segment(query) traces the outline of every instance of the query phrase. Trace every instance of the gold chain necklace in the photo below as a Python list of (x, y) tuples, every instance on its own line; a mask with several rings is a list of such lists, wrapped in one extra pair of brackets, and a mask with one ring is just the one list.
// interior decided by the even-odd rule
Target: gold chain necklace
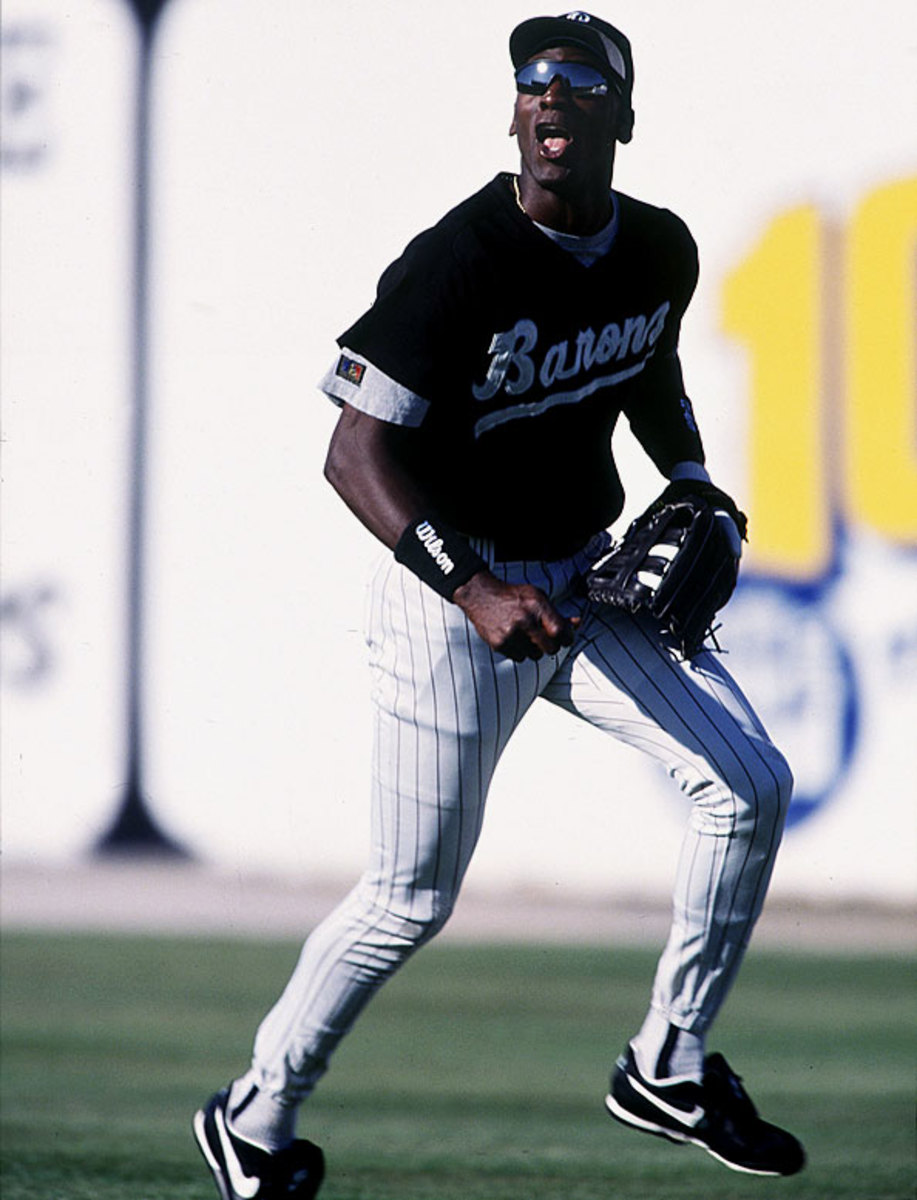
[(513, 174), (512, 181), (516, 203), (520, 211), (527, 216), (528, 216), (527, 212), (523, 204), (521, 197), (519, 185), (519, 177)]

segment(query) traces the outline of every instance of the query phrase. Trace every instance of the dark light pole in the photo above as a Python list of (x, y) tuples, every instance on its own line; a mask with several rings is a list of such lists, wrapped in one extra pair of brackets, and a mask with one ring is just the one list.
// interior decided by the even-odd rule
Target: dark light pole
[(108, 855), (140, 854), (187, 858), (189, 853), (159, 828), (148, 807), (144, 791), (143, 697), (145, 633), (146, 448), (148, 419), (149, 337), (149, 214), (151, 73), (158, 22), (168, 0), (128, 0), (139, 27), (140, 44), (136, 91), (132, 327), (132, 416), (128, 539), (126, 695), (126, 776), (124, 790), (111, 826), (96, 844), (95, 852)]

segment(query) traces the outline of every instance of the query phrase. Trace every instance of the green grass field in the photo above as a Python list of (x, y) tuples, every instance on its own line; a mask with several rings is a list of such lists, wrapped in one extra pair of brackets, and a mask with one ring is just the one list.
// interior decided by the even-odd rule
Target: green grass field
[[(331, 1071), (305, 1112), (302, 1131), (324, 1146), (330, 1167), (320, 1200), (727, 1200), (776, 1195), (794, 1200), (911, 1200), (916, 1182), (913, 1129), (914, 977), (907, 958), (752, 953), (717, 1030), (716, 1044), (743, 1075), (763, 1115), (784, 1123), (805, 1141), (811, 1160), (805, 1172), (786, 1181), (733, 1174), (697, 1149), (678, 1147), (622, 1128), (604, 1114), (602, 1099), (611, 1061), (643, 1015), (655, 955), (613, 948), (475, 947), (446, 943), (427, 948), (382, 992), (340, 1051)], [(189, 1117), (197, 1105), (245, 1064), (253, 1028), (288, 974), (298, 948), (284, 943), (16, 933), (2, 939), (2, 1200), (215, 1200), (216, 1193), (189, 1134)]]

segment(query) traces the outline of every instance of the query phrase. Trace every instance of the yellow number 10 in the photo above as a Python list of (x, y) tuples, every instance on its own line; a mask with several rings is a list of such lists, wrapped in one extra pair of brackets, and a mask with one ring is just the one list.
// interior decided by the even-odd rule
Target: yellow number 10
[(831, 530), (835, 514), (898, 542), (917, 542), (917, 183), (917, 179), (887, 185), (867, 196), (853, 215), (838, 272), (819, 213), (807, 205), (780, 216), (769, 226), (753, 253), (728, 276), (724, 284), (723, 323), (726, 332), (744, 341), (750, 350), (751, 392), (749, 434), (751, 554), (755, 567), (780, 576), (814, 578), (827, 567), (832, 557)]

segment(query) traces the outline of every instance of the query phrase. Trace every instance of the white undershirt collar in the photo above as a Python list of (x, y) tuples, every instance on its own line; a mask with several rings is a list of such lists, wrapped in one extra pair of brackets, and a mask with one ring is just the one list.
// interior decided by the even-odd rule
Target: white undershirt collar
[(591, 266), (608, 252), (616, 237), (618, 224), (618, 206), (613, 190), (610, 194), (612, 205), (612, 215), (608, 223), (594, 235), (580, 236), (558, 231), (533, 221), (537, 228), (563, 249), (572, 254), (585, 266)]

